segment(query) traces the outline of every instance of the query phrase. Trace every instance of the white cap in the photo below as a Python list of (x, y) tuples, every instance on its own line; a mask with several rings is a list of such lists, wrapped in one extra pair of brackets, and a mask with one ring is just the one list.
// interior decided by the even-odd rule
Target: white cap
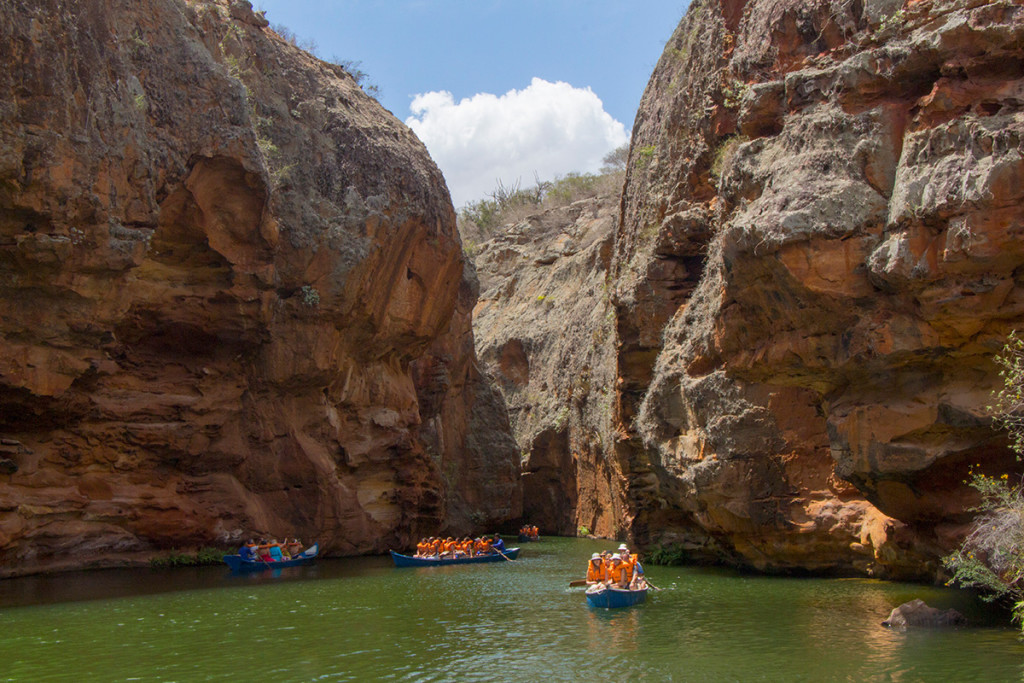
[(621, 551), (625, 550), (628, 551), (628, 547), (623, 542), (618, 548), (618, 550)]
[(601, 559), (601, 557), (599, 553), (593, 553), (591, 559), (592, 560), (596, 560)]

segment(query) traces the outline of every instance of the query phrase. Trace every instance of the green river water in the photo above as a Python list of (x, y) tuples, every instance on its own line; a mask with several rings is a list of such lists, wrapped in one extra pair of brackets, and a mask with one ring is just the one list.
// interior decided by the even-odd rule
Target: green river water
[[(646, 604), (619, 610), (589, 610), (580, 589), (568, 589), (568, 582), (582, 576), (589, 553), (614, 544), (580, 539), (546, 539), (526, 545), (517, 562), (457, 567), (395, 569), (388, 557), (319, 561), (315, 566), (279, 571), (280, 575), (232, 576), (223, 568), (118, 570), (0, 581), (0, 681), (196, 681), (209, 680), (340, 681), (373, 680), (423, 681), (654, 680), (701, 681), (1024, 681), (1024, 641), (1016, 630), (992, 618), (966, 593), (933, 587), (860, 580), (770, 578), (702, 568), (648, 567), (648, 577), (663, 590), (649, 594)], [(917, 596), (936, 607), (956, 606), (974, 622), (969, 628), (895, 633), (879, 625), (893, 607)]]

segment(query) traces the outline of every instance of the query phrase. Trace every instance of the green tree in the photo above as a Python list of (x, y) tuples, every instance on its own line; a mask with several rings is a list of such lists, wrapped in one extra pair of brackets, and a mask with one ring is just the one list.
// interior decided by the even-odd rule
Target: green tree
[(600, 172), (607, 174), (626, 171), (628, 160), (629, 148), (628, 144), (619, 147), (605, 155), (602, 160), (603, 164)]
[[(980, 589), (985, 599), (992, 600), (1000, 599), (1012, 602), (1014, 619), (1024, 628), (1024, 486), (1020, 480), (1013, 481), (1007, 473), (995, 478), (971, 470), (969, 484), (981, 494), (981, 503), (973, 510), (976, 514), (970, 531), (958, 550), (943, 559), (943, 563), (953, 574), (952, 582)], [(1019, 459), (1024, 450), (1024, 341), (1015, 333), (1011, 333), (1002, 353), (997, 357), (1004, 383), (1002, 388), (995, 396), (995, 405), (990, 407), (998, 423), (1007, 429), (1011, 444)]]

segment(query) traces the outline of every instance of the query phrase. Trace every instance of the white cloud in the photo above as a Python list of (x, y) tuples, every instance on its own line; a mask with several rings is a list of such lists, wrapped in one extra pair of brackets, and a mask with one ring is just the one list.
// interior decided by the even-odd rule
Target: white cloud
[(602, 101), (588, 88), (580, 89), (563, 82), (552, 83), (535, 77), (524, 90), (512, 90), (500, 96), (483, 93), (455, 102), (450, 91), (431, 92), (415, 96), (410, 106), (412, 114), (405, 122), (421, 139), (444, 174), (456, 208), (487, 196), (500, 180), (508, 187), (518, 181), (525, 187), (533, 185), (535, 173), (544, 181), (571, 172), (593, 172), (599, 170), (604, 155), (629, 141), (624, 126), (604, 111)]

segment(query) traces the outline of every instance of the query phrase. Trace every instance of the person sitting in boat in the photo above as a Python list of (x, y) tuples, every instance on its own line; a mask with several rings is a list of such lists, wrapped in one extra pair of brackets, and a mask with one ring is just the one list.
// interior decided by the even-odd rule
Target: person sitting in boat
[(591, 557), (587, 570), (586, 581), (588, 585), (592, 585), (605, 582), (608, 578), (603, 559), (599, 553), (594, 553)]
[(238, 554), (243, 561), (258, 561), (257, 551), (257, 547), (254, 541), (251, 539), (239, 548)]
[(633, 575), (630, 584), (630, 588), (634, 590), (647, 588), (647, 582), (645, 577), (643, 568), (639, 561), (634, 558), (638, 557), (634, 553), (633, 570)]
[(493, 540), (491, 544), (492, 549), (498, 552), (503, 552), (507, 549), (503, 541), (497, 533), (493, 535)]
[(539, 528), (535, 525), (530, 528), (530, 536), (535, 540), (539, 538)]
[(637, 554), (630, 553), (626, 544), (619, 545), (619, 556), (626, 569), (628, 576), (629, 589), (646, 588), (646, 583), (643, 568), (639, 561)]
[(627, 572), (627, 567), (619, 555), (613, 555), (610, 564), (606, 566), (607, 575), (606, 584), (613, 585), (622, 588), (628, 587), (630, 577)]
[(298, 556), (302, 553), (303, 547), (301, 541), (297, 538), (293, 538), (292, 541), (286, 544), (286, 551), (289, 556), (294, 557)]
[(282, 545), (274, 538), (269, 545), (269, 553), (272, 561), (282, 561), (285, 559), (282, 551)]
[(265, 539), (261, 539), (257, 547), (257, 556), (263, 561), (267, 562), (274, 561), (270, 553), (271, 543)]

